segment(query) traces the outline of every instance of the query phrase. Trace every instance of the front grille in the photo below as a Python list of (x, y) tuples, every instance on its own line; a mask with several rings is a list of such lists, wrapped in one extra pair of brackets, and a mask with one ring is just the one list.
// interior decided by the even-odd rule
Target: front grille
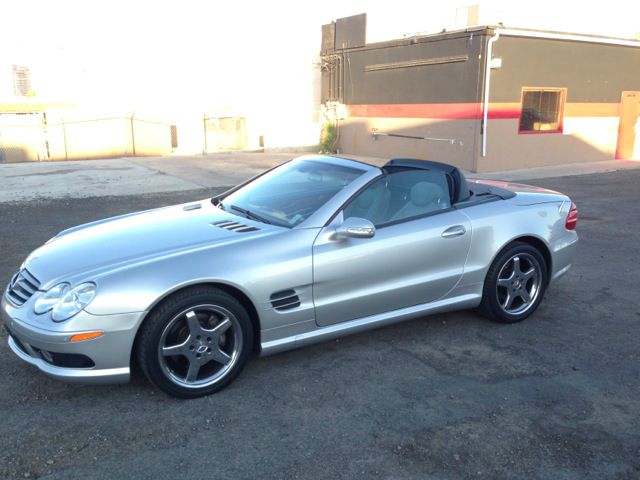
[(11, 280), (6, 293), (10, 302), (17, 306), (23, 305), (40, 287), (40, 283), (27, 269), (23, 269), (16, 273)]

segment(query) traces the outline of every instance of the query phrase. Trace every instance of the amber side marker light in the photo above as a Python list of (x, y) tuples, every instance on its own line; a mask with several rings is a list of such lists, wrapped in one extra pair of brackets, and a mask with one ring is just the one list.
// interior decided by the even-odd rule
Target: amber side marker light
[(84, 333), (76, 334), (72, 336), (68, 339), (72, 342), (76, 342), (94, 339), (99, 337), (103, 335), (103, 332), (88, 332)]

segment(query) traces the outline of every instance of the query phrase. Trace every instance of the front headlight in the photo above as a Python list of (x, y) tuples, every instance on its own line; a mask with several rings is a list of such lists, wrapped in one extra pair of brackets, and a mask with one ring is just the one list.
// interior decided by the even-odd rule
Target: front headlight
[(37, 298), (34, 304), (34, 310), (36, 314), (43, 314), (51, 310), (63, 297), (70, 289), (70, 285), (67, 283), (61, 283), (51, 288), (46, 292)]
[(35, 312), (40, 314), (45, 312), (51, 310), (52, 319), (57, 322), (67, 320), (81, 311), (88, 306), (95, 296), (96, 290), (96, 285), (90, 282), (86, 282), (71, 289), (68, 284), (60, 284), (53, 287), (37, 299), (34, 306)]

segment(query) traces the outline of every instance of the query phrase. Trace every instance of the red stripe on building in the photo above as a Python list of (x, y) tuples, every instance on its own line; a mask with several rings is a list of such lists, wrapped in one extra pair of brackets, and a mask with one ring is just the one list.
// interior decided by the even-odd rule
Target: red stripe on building
[[(468, 119), (481, 119), (483, 115), (483, 103), (445, 103), (443, 104), (374, 104), (348, 105), (347, 110), (350, 117), (407, 118), (422, 118), (455, 120)], [(492, 119), (518, 119), (520, 113), (519, 108), (497, 104), (490, 105), (488, 117)]]

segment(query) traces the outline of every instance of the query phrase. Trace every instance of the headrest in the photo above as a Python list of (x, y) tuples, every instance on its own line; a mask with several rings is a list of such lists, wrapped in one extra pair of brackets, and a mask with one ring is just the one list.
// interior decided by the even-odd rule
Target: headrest
[(424, 182), (417, 182), (411, 189), (410, 194), (410, 198), (413, 204), (419, 206), (424, 206), (444, 196), (442, 190), (439, 186), (432, 183)]

